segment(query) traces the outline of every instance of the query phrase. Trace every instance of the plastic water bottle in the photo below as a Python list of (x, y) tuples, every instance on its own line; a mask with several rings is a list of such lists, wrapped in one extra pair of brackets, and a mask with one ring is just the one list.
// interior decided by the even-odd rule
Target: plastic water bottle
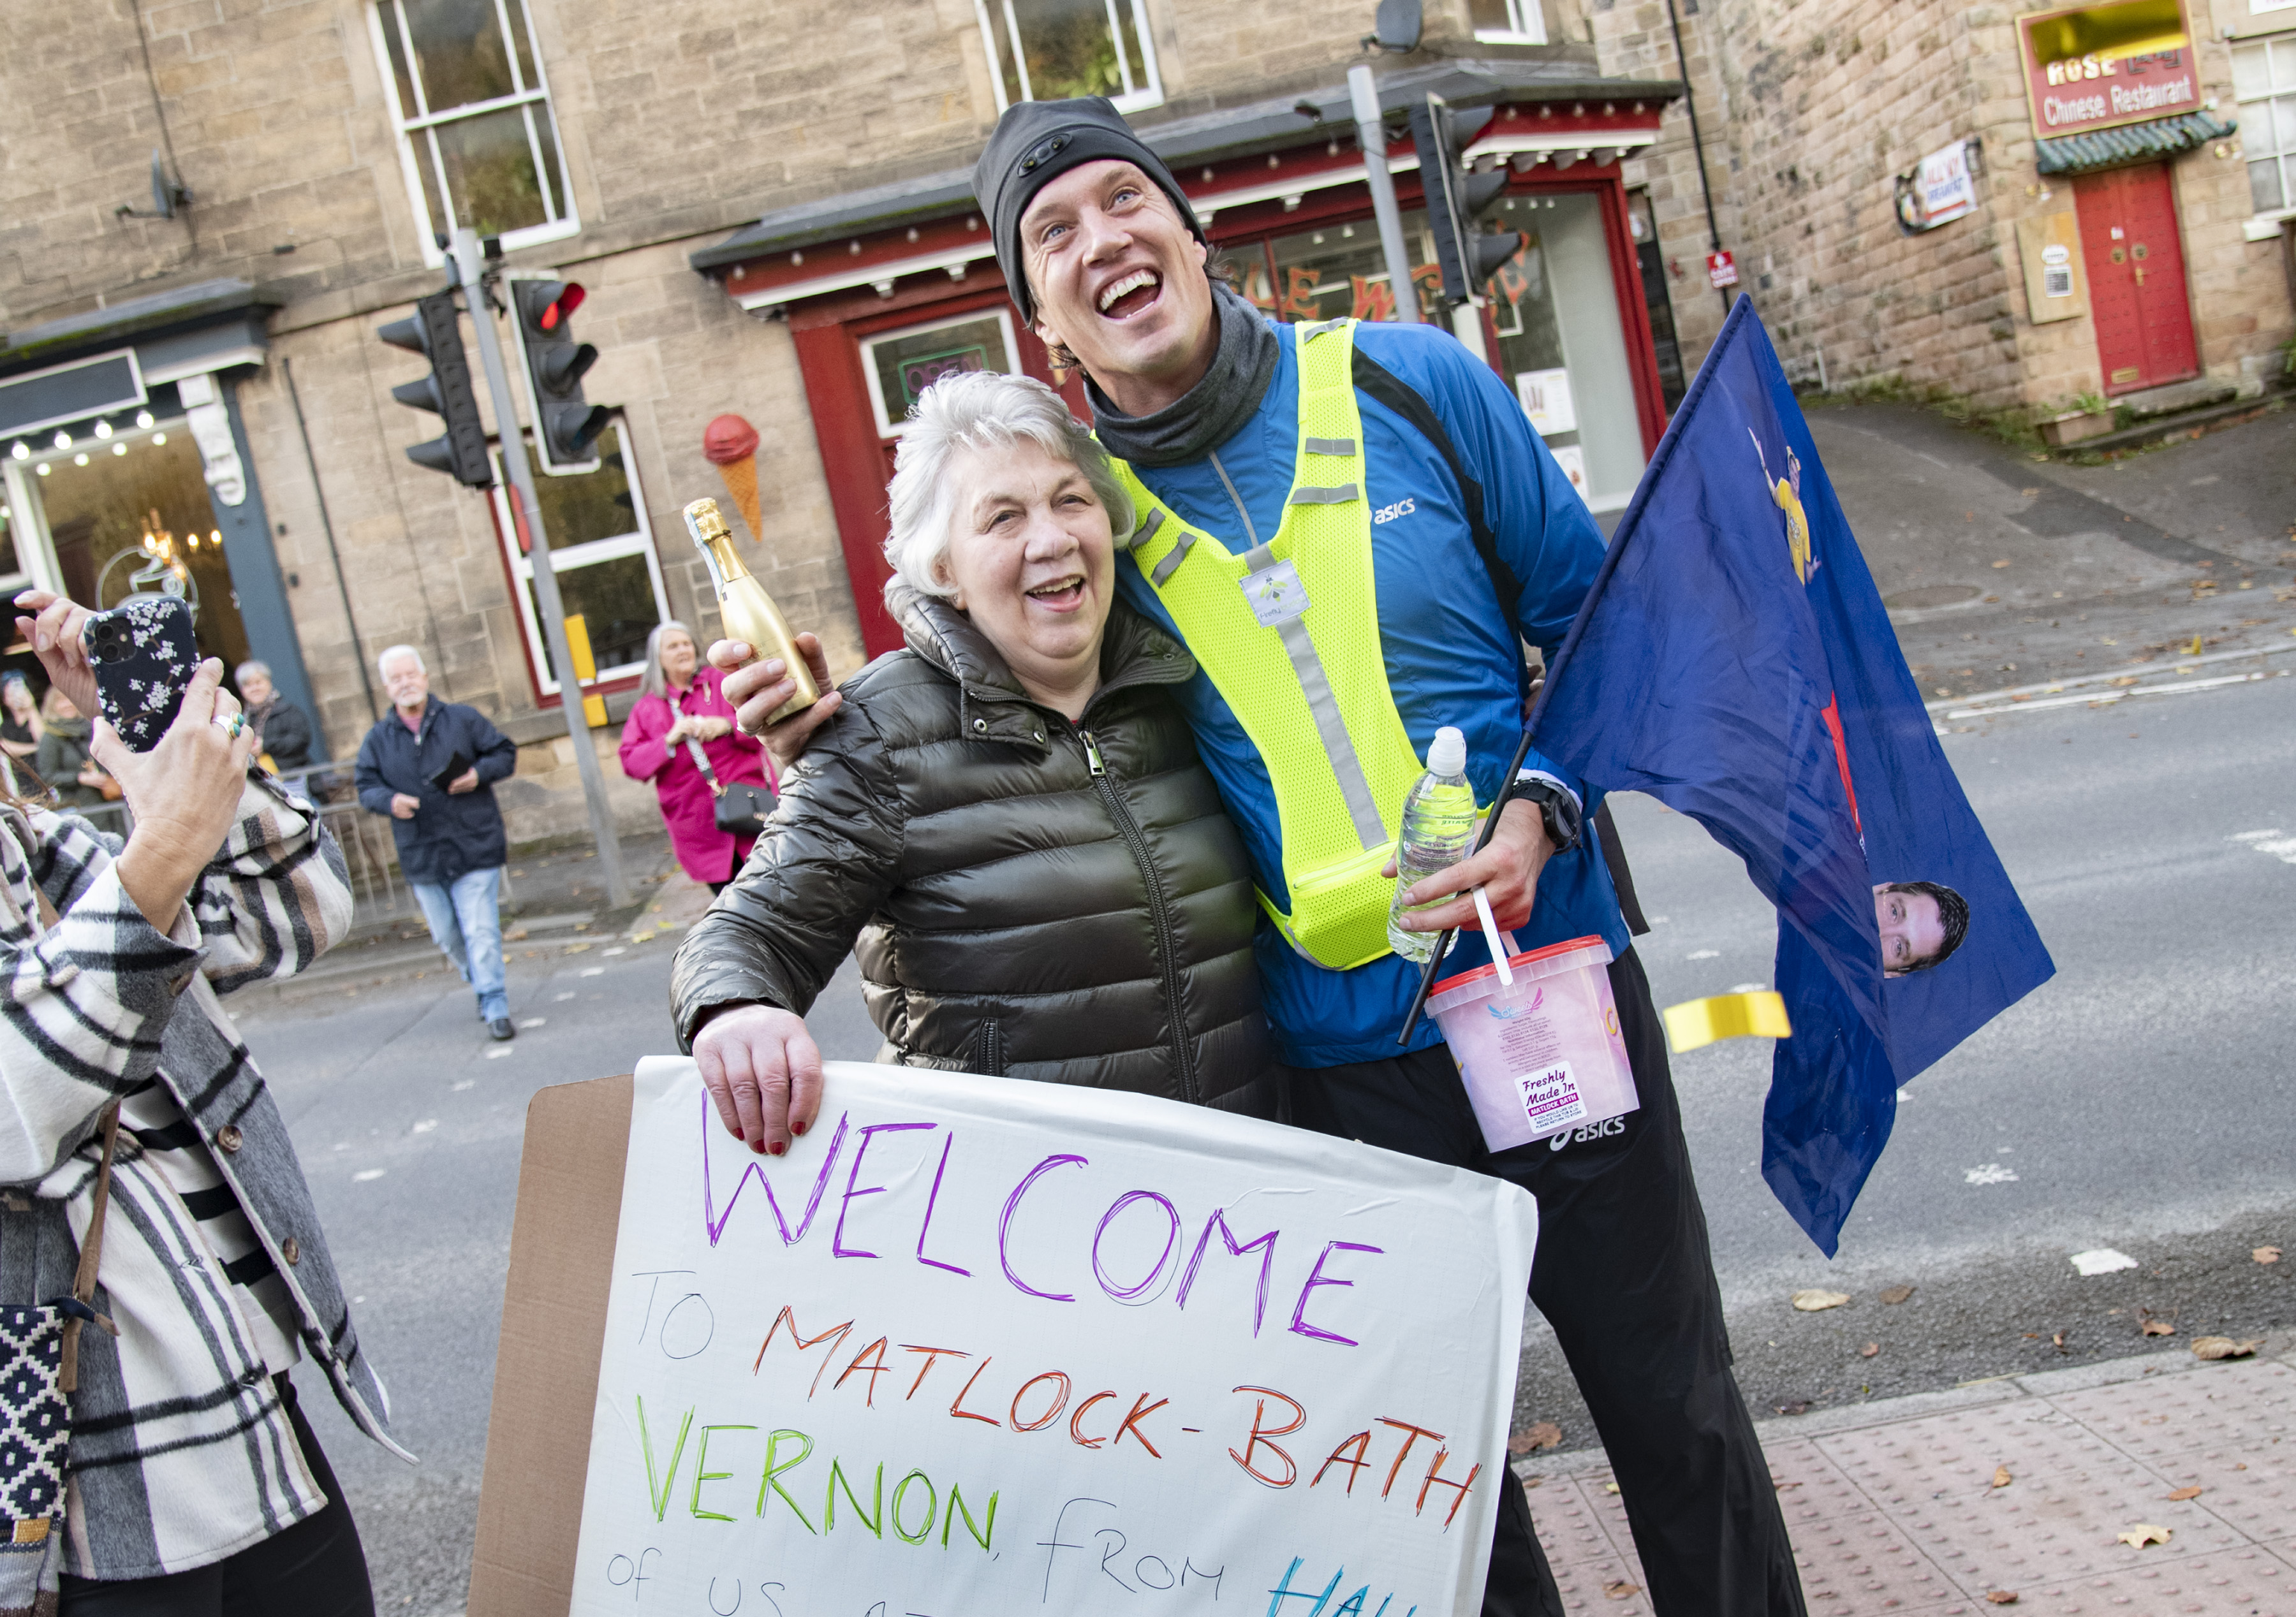
[(1398, 883), (1387, 929), (1390, 945), (1398, 956), (1422, 964), (1431, 957), (1439, 934), (1408, 929), (1400, 923), (1406, 911), (1402, 896), (1415, 882), (1461, 862), (1471, 853), (1477, 817), (1472, 789), (1465, 776), (1466, 747), (1463, 731), (1454, 727), (1439, 728), (1429, 754), (1427, 772), (1411, 788), (1404, 806), (1397, 854)]

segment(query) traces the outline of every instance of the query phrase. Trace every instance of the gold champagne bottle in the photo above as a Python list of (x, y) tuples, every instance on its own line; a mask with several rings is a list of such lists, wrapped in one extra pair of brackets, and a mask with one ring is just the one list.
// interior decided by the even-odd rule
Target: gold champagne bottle
[(780, 657), (796, 686), (796, 695), (769, 717), (771, 723), (804, 710), (816, 700), (820, 693), (780, 608), (736, 554), (728, 526), (714, 498), (702, 498), (685, 506), (684, 515), (693, 541), (707, 563), (717, 592), (726, 638), (746, 641), (758, 657)]

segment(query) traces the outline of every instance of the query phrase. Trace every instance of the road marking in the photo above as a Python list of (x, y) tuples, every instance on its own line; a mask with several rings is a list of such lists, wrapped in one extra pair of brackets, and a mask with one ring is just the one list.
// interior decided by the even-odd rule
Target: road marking
[(2278, 858), (2284, 862), (2296, 864), (2296, 837), (2286, 837), (2281, 829), (2276, 829), (2236, 834), (2226, 840), (2248, 845), (2255, 851)]
[(1709, 949), (1693, 951), (1685, 956), (1686, 960), (1693, 961), (1718, 958), (1720, 951)]
[(475, 1087), (476, 1079), (466, 1079), (458, 1082), (451, 1086), (453, 1091), (459, 1092)]
[(518, 1025), (523, 1029), (530, 1029), (537, 1028), (545, 1025), (546, 1018), (542, 1017), (535, 1017), (520, 1021)]
[(439, 1120), (434, 1118), (416, 1122), (410, 1131), (413, 1134), (419, 1135), (433, 1131), (439, 1127)]
[(1965, 1182), (1972, 1185), (1987, 1185), (2018, 1181), (2019, 1176), (2013, 1170), (1995, 1162), (1965, 1172)]
[(577, 992), (573, 991), (569, 991), (554, 995), (554, 1002), (563, 1002), (574, 1000), (578, 997)]
[(583, 969), (578, 975), (585, 977), (589, 977), (603, 975), (606, 969), (601, 966)]
[(1964, 707), (1949, 710), (1944, 716), (1948, 720), (1982, 717), (2073, 706), (2106, 706), (2134, 697), (2190, 693), (2288, 675), (2284, 670), (2276, 674), (2257, 672), (2167, 684), (2139, 685), (2094, 692), (2005, 702), (1980, 707)]
[(360, 1171), (353, 1174), (353, 1182), (357, 1183), (370, 1182), (385, 1176), (388, 1170), (377, 1168)]
[(504, 1058), (515, 1053), (513, 1046), (506, 1044), (486, 1052), (486, 1058), (490, 1060)]

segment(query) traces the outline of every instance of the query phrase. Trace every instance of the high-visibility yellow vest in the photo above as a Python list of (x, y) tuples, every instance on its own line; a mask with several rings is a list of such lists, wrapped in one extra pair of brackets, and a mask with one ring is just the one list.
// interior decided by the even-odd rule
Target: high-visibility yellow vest
[(1259, 893), (1260, 902), (1294, 947), (1324, 967), (1345, 970), (1390, 952), (1385, 927), (1396, 882), (1380, 872), (1394, 851), (1405, 797), (1423, 770), (1390, 691), (1378, 620), (1361, 426), (1351, 372), (1353, 320), (1292, 327), (1300, 372), (1299, 432), (1294, 479), (1276, 535), (1254, 548), (1236, 549), (1177, 517), (1121, 461), (1114, 463), (1138, 513), (1129, 550), (1201, 668), (1227, 702), (1267, 765), (1279, 816), (1285, 894)]

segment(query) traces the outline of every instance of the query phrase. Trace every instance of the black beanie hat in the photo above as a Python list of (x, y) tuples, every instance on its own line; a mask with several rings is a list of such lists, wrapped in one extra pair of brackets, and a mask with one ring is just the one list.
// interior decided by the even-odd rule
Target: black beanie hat
[(996, 255), (1012, 298), (1026, 323), (1034, 324), (1036, 311), (1028, 286), (1020, 238), (1021, 219), (1038, 190), (1062, 174), (1088, 162), (1115, 159), (1134, 163), (1168, 197), (1185, 225), (1200, 242), (1207, 239), (1188, 200), (1165, 163), (1141, 141), (1106, 98), (1098, 96), (1049, 102), (1025, 102), (1012, 106), (1001, 118), (973, 171), (973, 191), (989, 223)]

